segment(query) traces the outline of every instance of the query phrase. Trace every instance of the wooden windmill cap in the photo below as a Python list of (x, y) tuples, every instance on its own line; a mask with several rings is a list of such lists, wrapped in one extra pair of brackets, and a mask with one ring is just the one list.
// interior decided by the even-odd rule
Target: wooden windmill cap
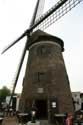
[(36, 30), (38, 31), (33, 32), (28, 42), (28, 50), (29, 48), (32, 44), (42, 41), (40, 42), (44, 41), (48, 41), (46, 40), (52, 41), (58, 43), (61, 47), (62, 51), (64, 51), (64, 42), (59, 38), (49, 34), (40, 30)]

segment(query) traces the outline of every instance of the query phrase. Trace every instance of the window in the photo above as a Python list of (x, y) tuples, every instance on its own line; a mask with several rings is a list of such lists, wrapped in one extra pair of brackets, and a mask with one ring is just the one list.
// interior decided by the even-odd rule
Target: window
[(32, 77), (32, 82), (35, 83), (44, 82), (45, 80), (45, 73), (41, 72), (36, 72), (38, 73), (34, 73)]
[(45, 74), (41, 72), (38, 72), (38, 82), (44, 81), (45, 79)]

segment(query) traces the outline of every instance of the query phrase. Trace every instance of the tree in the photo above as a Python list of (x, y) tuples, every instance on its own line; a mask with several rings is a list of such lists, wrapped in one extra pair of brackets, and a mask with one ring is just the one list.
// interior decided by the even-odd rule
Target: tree
[(1, 97), (3, 101), (6, 97), (7, 95), (8, 97), (11, 93), (10, 89), (9, 89), (5, 86), (4, 85), (2, 89), (0, 89), (0, 99)]

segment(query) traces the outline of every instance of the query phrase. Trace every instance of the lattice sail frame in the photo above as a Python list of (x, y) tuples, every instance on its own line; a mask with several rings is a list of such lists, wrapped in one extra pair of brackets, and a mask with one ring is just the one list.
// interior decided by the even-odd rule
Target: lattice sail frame
[[(39, 29), (44, 30), (54, 23), (56, 22), (54, 21), (56, 21), (66, 14), (67, 13), (73, 8), (81, 2), (83, 0), (67, 0), (64, 4), (55, 11), (49, 16), (44, 20), (37, 26), (32, 30), (35, 31)], [(42, 17), (43, 18), (51, 11), (62, 1), (60, 0), (59, 2), (50, 9), (38, 19), (35, 23), (36, 26), (36, 23), (40, 21), (41, 19), (42, 21)]]

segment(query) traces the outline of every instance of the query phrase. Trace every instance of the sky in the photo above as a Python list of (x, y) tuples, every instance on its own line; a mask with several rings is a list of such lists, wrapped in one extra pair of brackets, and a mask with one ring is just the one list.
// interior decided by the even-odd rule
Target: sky
[[(64, 41), (64, 46), (65, 50), (63, 53), (63, 55), (67, 72), (68, 74), (70, 83), (71, 91), (78, 91), (83, 92), (83, 74), (82, 76), (83, 68), (83, 60), (82, 56), (83, 50), (83, 7), (83, 1), (64, 16), (44, 31), (60, 38)], [(0, 52), (1, 53), (5, 46), (9, 45), (11, 43), (19, 37), (25, 30), (29, 28), (30, 22), (32, 17), (36, 2), (36, 0), (29, 0), (31, 1), (25, 0), (0, 0)], [(15, 79), (21, 57), (26, 40), (26, 37), (25, 37), (16, 44), (5, 53), (2, 56), (0, 53), (0, 84), (0, 88), (4, 86), (4, 85), (11, 89), (11, 91), (15, 80)], [(28, 52), (26, 52), (26, 58), (25, 58), (17, 85), (16, 90), (17, 93), (20, 93), (22, 90), (22, 82), (25, 72), (26, 64), (28, 56)], [(46, 0), (45, 3), (45, 5), (44, 12), (54, 5), (56, 0)]]

